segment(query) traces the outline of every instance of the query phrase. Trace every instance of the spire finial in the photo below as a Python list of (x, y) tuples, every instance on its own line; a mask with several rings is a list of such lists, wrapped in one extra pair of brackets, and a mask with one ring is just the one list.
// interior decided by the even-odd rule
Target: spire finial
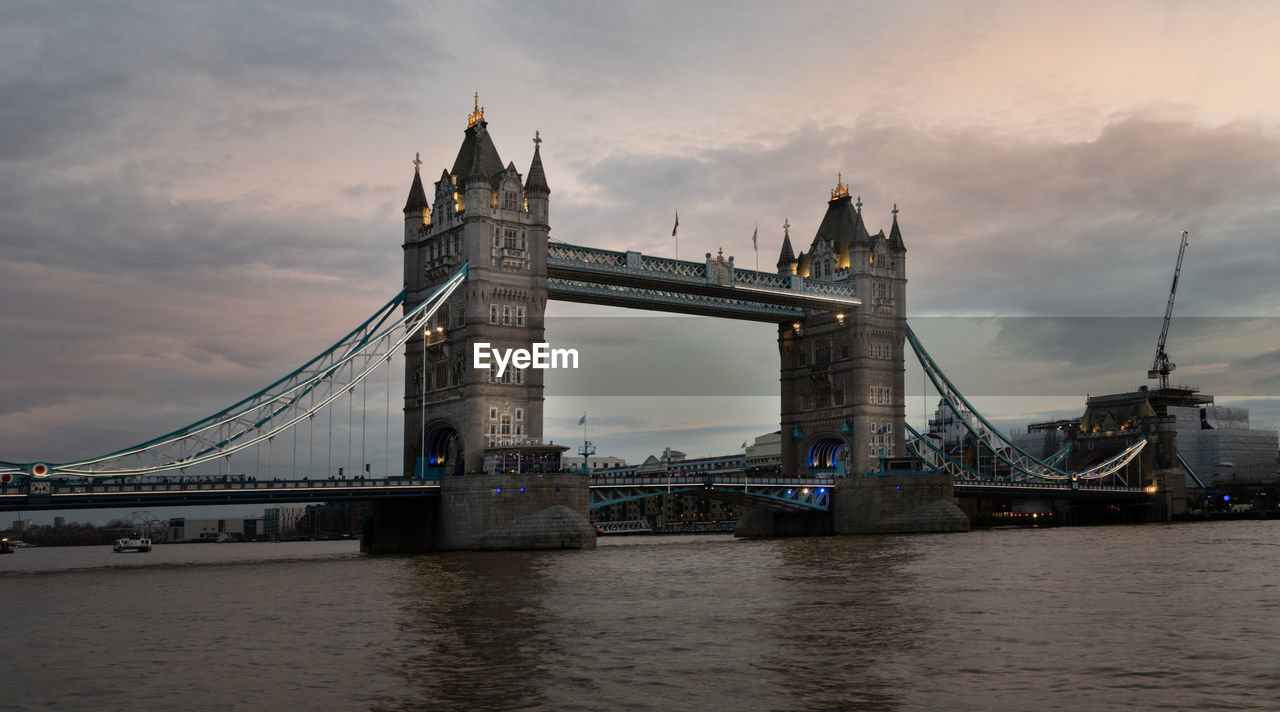
[(860, 195), (858, 197), (857, 195), (856, 207), (859, 214), (861, 213), (861, 209), (863, 204)]
[(843, 184), (842, 179), (842, 173), (838, 171), (837, 187), (831, 190), (831, 200), (849, 196), (848, 195), (847, 185)]
[(421, 164), (422, 166), (422, 162), (420, 159), (420, 152), (415, 153), (415, 160), (412, 162), (415, 167), (415, 172), (419, 171)]
[(896, 202), (893, 205), (892, 213), (893, 217), (893, 219), (896, 221), (899, 210), (898, 209)]
[(542, 141), (540, 137), (540, 131), (536, 130), (534, 139), (532, 140), (535, 145), (535, 151), (539, 148)]
[(784, 237), (789, 238), (789, 229), (790, 228), (789, 221), (789, 217), (784, 220)]
[(474, 102), (473, 112), (468, 116), (468, 128), (471, 128), (484, 121), (484, 109), (478, 105), (478, 92), (475, 92), (473, 96)]

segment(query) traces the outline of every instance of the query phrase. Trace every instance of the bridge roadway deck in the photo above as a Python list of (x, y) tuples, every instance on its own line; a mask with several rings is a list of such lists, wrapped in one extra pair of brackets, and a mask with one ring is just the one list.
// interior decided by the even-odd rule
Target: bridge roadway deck
[(1151, 495), (1145, 487), (1078, 484), (1074, 486), (1068, 482), (1031, 482), (991, 481), (956, 479), (954, 483), (954, 493), (956, 497), (991, 495), (1014, 496), (1021, 495), (1044, 498), (1101, 499), (1131, 499), (1138, 500), (1147, 498)]
[[(93, 508), (125, 508), (139, 506), (198, 506), (228, 504), (278, 504), (399, 499), (439, 495), (440, 481), (394, 478), (384, 479), (141, 482), (135, 483), (72, 483), (47, 480), (0, 487), (0, 511), (22, 511)], [(827, 492), (802, 492), (834, 487), (837, 476), (826, 474), (813, 477), (747, 477), (740, 473), (663, 476), (592, 477), (591, 487), (595, 506), (671, 492), (693, 494), (701, 490), (714, 491), (717, 497), (745, 500), (767, 500), (771, 505), (826, 509), (817, 503)], [(1012, 495), (1059, 498), (1113, 498), (1139, 499), (1150, 496), (1142, 487), (1078, 486), (1048, 483), (979, 482), (958, 480), (955, 484), (955, 496)]]
[(851, 285), (736, 268), (731, 257), (726, 263), (721, 256), (714, 259), (708, 253), (703, 261), (681, 261), (629, 251), (615, 251), (553, 242), (548, 248), (547, 267), (549, 297), (560, 300), (741, 319), (784, 323), (803, 319), (807, 310), (843, 311), (860, 307), (862, 302)]
[[(31, 493), (26, 485), (0, 487), (0, 510), (32, 510), (129, 507), (142, 505), (157, 506), (185, 506), (233, 504), (354, 501), (413, 497), (439, 494), (439, 481), (397, 478), (358, 480), (307, 480), (139, 482), (135, 483), (63, 483), (50, 480), (31, 482)], [(47, 485), (47, 492), (42, 492), (40, 485)]]

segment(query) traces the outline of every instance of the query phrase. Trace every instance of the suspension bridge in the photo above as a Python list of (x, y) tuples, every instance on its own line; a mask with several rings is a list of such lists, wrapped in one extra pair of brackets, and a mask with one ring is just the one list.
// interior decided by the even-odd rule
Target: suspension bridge
[[(137, 445), (76, 461), (0, 462), (0, 509), (15, 510), (356, 500), (375, 502), (376, 551), (428, 548), (532, 548), (593, 545), (594, 533), (584, 518), (590, 509), (658, 495), (693, 494), (750, 505), (743, 533), (962, 530), (970, 524), (955, 499), (991, 497), (1132, 502), (1152, 494), (1150, 463), (1129, 481), (1150, 438), (1141, 437), (1101, 461), (1070, 470), (1070, 447), (1040, 459), (1016, 445), (968, 402), (906, 323), (906, 251), (895, 205), (890, 232), (869, 233), (858, 202), (839, 179), (809, 250), (795, 253), (786, 224), (776, 273), (740, 269), (721, 253), (690, 261), (550, 241), (549, 194), (537, 138), (527, 176), (501, 163), (478, 105), (453, 166), (443, 172), (429, 201), (417, 160), (405, 211), (405, 286), (397, 295), (330, 347), (272, 384), (199, 421)], [(535, 368), (476, 369), (467, 362), (472, 343), (531, 344), (545, 342), (543, 314), (548, 299), (765, 322), (777, 325), (781, 391), (782, 467), (778, 476), (761, 477), (742, 472), (595, 478), (564, 470), (559, 457), (567, 448), (542, 441), (543, 374)], [(906, 424), (902, 365), (909, 347), (945, 403), (997, 466), (981, 470), (949, 453), (936, 437)], [(369, 413), (384, 419), (385, 476), (370, 478), (365, 437)], [(347, 408), (348, 465), (333, 473), (333, 414)], [(390, 465), (391, 410), (404, 418), (403, 468)], [(328, 453), (317, 477), (314, 426), (321, 413), (329, 417)], [(386, 413), (367, 408), (368, 388), (385, 382)], [(403, 369), (403, 395), (392, 408), (392, 368)], [(361, 416), (361, 459), (353, 467), (356, 409)], [(307, 429), (306, 464), (299, 463), (298, 432)]]

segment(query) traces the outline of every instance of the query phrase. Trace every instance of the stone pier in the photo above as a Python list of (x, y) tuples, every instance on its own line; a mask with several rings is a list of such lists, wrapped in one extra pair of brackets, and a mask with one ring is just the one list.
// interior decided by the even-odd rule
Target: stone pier
[(835, 534), (868, 534), (969, 531), (970, 520), (955, 503), (952, 478), (945, 474), (910, 473), (906, 474), (886, 474), (845, 478), (838, 481), (833, 494), (832, 513)]

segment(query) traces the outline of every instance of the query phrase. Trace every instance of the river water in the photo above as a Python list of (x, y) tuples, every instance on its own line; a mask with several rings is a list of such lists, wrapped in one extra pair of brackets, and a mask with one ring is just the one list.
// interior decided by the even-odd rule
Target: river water
[(160, 546), (146, 554), (113, 554), (109, 547), (26, 549), (0, 559), (0, 709), (7, 710), (1019, 710), (1267, 710), (1280, 706), (1280, 521), (1252, 521), (1139, 526), (976, 531), (970, 534), (823, 538), (751, 541), (722, 536), (602, 538), (597, 551), (364, 557), (354, 541)]

